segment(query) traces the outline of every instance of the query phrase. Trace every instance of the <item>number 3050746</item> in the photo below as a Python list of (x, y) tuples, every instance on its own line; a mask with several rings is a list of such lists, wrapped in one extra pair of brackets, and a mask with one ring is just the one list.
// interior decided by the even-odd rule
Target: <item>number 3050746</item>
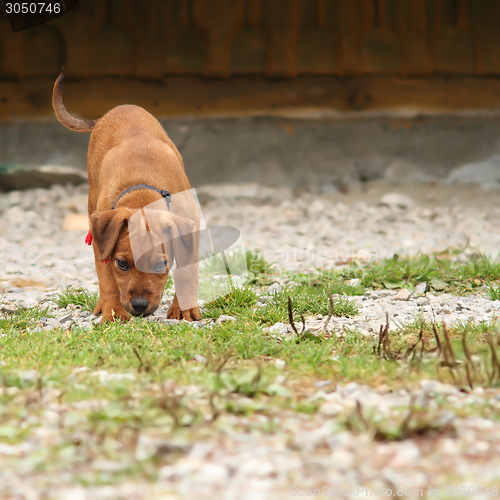
[(5, 4), (7, 14), (39, 14), (46, 13), (57, 14), (61, 13), (62, 9), (61, 4), (56, 2), (11, 2)]

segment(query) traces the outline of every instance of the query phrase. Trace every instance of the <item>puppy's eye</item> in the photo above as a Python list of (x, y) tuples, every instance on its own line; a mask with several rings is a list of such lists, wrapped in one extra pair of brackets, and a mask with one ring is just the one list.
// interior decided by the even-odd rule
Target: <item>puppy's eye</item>
[(167, 264), (166, 261), (160, 261), (156, 263), (155, 267), (155, 271), (158, 272), (159, 272), (165, 269)]
[(129, 270), (129, 266), (127, 262), (128, 261), (122, 260), (117, 260), (116, 262), (118, 267), (122, 270), (125, 271)]

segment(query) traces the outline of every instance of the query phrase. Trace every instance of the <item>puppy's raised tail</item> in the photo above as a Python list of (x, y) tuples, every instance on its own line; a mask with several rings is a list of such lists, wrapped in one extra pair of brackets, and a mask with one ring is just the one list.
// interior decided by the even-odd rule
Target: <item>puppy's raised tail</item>
[(76, 118), (70, 115), (65, 108), (62, 99), (62, 90), (65, 72), (63, 70), (56, 81), (53, 88), (52, 103), (55, 114), (59, 122), (67, 128), (74, 131), (81, 132), (91, 133), (97, 120), (85, 120)]

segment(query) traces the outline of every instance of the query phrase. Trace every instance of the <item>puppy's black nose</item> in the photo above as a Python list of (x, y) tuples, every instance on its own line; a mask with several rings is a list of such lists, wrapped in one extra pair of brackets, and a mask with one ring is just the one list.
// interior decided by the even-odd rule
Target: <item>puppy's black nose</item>
[(149, 302), (146, 298), (142, 297), (138, 297), (131, 300), (131, 304), (135, 312), (139, 314), (141, 314), (145, 312), (149, 306)]

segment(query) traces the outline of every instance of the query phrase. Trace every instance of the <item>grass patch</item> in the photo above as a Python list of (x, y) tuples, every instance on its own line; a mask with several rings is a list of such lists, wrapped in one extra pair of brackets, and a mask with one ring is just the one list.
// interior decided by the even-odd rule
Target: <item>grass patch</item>
[[(288, 297), (290, 297), (294, 315), (302, 315), (306, 316), (317, 315), (326, 315), (330, 313), (331, 304), (330, 303), (328, 290), (324, 287), (305, 285), (300, 285), (275, 294), (265, 299), (263, 307), (254, 310), (253, 315), (254, 318), (265, 324), (272, 324), (279, 322), (288, 321)], [(344, 296), (335, 296), (332, 301), (333, 305), (333, 315), (339, 317), (351, 317), (356, 315), (359, 311), (355, 303)]]
[(2, 317), (0, 317), (0, 332), (6, 334), (23, 331), (36, 325), (37, 321), (44, 317), (52, 317), (48, 308), (40, 307), (33, 307), (31, 308), (21, 308), (11, 313), (7, 313)]
[[(368, 337), (354, 329), (332, 333), (316, 332), (285, 336), (264, 327), (279, 321), (289, 323), (288, 299), (294, 319), (300, 331), (300, 316), (329, 315), (348, 317), (359, 313), (351, 296), (362, 295), (367, 287), (410, 287), (424, 281), (435, 291), (441, 281), (452, 291), (466, 293), (486, 284), (499, 288), (496, 263), (477, 260), (461, 264), (430, 257), (411, 260), (397, 258), (366, 266), (353, 266), (337, 271), (290, 275), (295, 283), (271, 295), (267, 288), (256, 286), (268, 273), (267, 263), (258, 263), (254, 286), (240, 288), (204, 306), (205, 317), (234, 316), (237, 321), (168, 324), (137, 318), (128, 323), (101, 323), (88, 330), (75, 327), (67, 330), (40, 331), (32, 328), (50, 310), (42, 308), (24, 309), (0, 317), (0, 442), (15, 448), (1, 459), (6, 470), (22, 470), (26, 477), (41, 477), (44, 485), (68, 478), (71, 484), (115, 484), (124, 480), (156, 481), (158, 468), (171, 464), (187, 453), (193, 443), (222, 436), (272, 434), (287, 441), (286, 421), (306, 420), (313, 413), (320, 423), (357, 433), (368, 433), (380, 442), (454, 434), (445, 414), (499, 419), (495, 399), (485, 398), (484, 404), (447, 407), (446, 397), (437, 395), (432, 407), (422, 407), (415, 400), (401, 411), (385, 414), (363, 402), (332, 417), (318, 411), (329, 394), (350, 382), (393, 390), (414, 388), (422, 379), (451, 383), (465, 393), (476, 387), (500, 388), (500, 342), (497, 322), (465, 322), (450, 328), (426, 322), (420, 316), (392, 331), (383, 324), (378, 338)], [(63, 291), (56, 301), (60, 308), (72, 304), (91, 311), (98, 296), (80, 289)]]
[[(266, 360), (283, 359), (289, 369), (287, 376), (293, 379), (303, 376), (321, 377), (337, 382), (355, 381), (372, 385), (385, 381), (407, 383), (412, 379), (402, 381), (396, 373), (409, 359), (409, 355), (424, 348), (424, 354), (431, 353), (427, 360), (433, 366), (430, 372), (422, 365), (426, 378), (436, 376), (435, 370), (440, 361), (436, 354), (438, 346), (434, 329), (438, 329), (441, 345), (445, 344), (443, 326), (416, 321), (388, 333), (389, 344), (385, 346), (386, 357), (378, 339), (369, 338), (355, 331), (345, 331), (341, 337), (325, 336), (320, 344), (312, 336), (302, 338), (297, 342), (282, 341), (246, 318), (218, 325), (210, 324), (197, 328), (188, 323), (180, 323), (170, 326), (137, 318), (126, 324), (116, 323), (97, 325), (91, 331), (75, 328), (66, 332), (24, 331), (22, 335), (6, 335), (0, 339), (0, 358), (3, 362), (1, 369), (3, 373), (35, 369), (62, 382), (74, 368), (84, 366), (90, 369), (123, 372), (132, 371), (151, 379), (164, 380), (174, 377), (179, 383), (202, 382), (196, 373), (217, 370), (223, 359), (222, 368), (245, 372), (256, 367), (256, 362), (271, 374), (276, 373), (274, 368), (266, 364)], [(496, 342), (498, 324), (465, 323), (448, 329), (447, 334), (457, 358), (463, 361), (467, 358), (462, 345), (464, 333), (470, 345), (469, 350), (480, 357), (484, 354), (491, 364), (491, 338)], [(0, 323), (0, 333), (11, 333), (13, 325), (3, 317)], [(28, 326), (30, 320), (24, 316), (23, 323), (19, 320), (15, 323), (18, 328)], [(31, 321), (47, 312), (41, 310), (30, 316)], [(206, 360), (200, 364), (196, 356)], [(192, 373), (188, 367), (198, 367)], [(421, 338), (418, 347), (412, 347)]]
[(487, 292), (490, 299), (495, 301), (496, 300), (500, 300), (500, 286), (495, 287), (490, 284), (490, 285), (488, 288), (488, 292)]
[(357, 296), (362, 295), (367, 291), (361, 280), (353, 279), (352, 282), (346, 281), (342, 271), (333, 270), (335, 271), (324, 271), (312, 276), (303, 274), (291, 275), (291, 279), (300, 285), (310, 287), (324, 288), (328, 292), (335, 295)]
[(55, 302), (59, 308), (65, 308), (71, 304), (78, 306), (83, 310), (93, 311), (98, 302), (98, 292), (91, 293), (82, 288), (65, 288), (58, 296)]
[[(260, 253), (249, 250), (243, 252), (225, 252), (226, 261), (219, 259), (209, 259), (201, 261), (200, 266), (200, 272), (201, 276), (210, 278), (214, 276), (220, 275), (224, 276), (234, 274), (244, 275), (242, 274), (248, 271), (248, 278), (245, 283), (249, 285), (258, 283), (263, 284), (267, 283), (272, 277), (274, 269), (274, 264), (268, 262)], [(229, 260), (231, 268), (227, 267)]]
[(211, 302), (204, 307), (203, 310), (204, 317), (213, 318), (217, 318), (221, 315), (226, 315), (239, 316), (248, 312), (256, 304), (258, 297), (252, 289), (248, 287), (243, 287), (241, 288), (233, 288), (230, 293)]
[(249, 272), (249, 278), (248, 283), (251, 284), (262, 282), (266, 282), (273, 273), (274, 268), (274, 264), (269, 262), (261, 255), (257, 252), (254, 252), (248, 249), (245, 253), (247, 267)]
[[(257, 324), (271, 324), (288, 320), (288, 296), (292, 301), (294, 314), (308, 316), (321, 314), (326, 315), (330, 313), (331, 306), (327, 287), (313, 285), (298, 285), (268, 296), (260, 297), (250, 288), (235, 288), (228, 294), (206, 305), (204, 309), (204, 317), (217, 318), (222, 314), (234, 316), (247, 322), (257, 322)], [(333, 300), (333, 316), (354, 317), (359, 312), (356, 304), (344, 296), (334, 295)]]
[[(345, 331), (341, 337), (323, 336), (321, 342), (313, 335), (297, 337), (291, 341), (271, 335), (256, 322), (251, 310), (259, 299), (255, 293), (248, 289), (233, 293), (227, 304), (217, 304), (244, 313), (237, 321), (196, 327), (187, 323), (167, 325), (136, 318), (127, 324), (109, 323), (88, 330), (78, 329), (47, 332), (25, 329), (12, 336), (11, 324), (0, 322), (0, 357), (0, 403), (4, 409), (0, 431), (0, 441), (14, 447), (22, 443), (28, 453), (6, 457), (4, 467), (17, 467), (34, 477), (38, 474), (55, 478), (71, 469), (71, 483), (96, 484), (115, 484), (124, 478), (154, 481), (157, 468), (173, 463), (185, 454), (193, 442), (212, 436), (227, 435), (229, 429), (238, 433), (279, 435), (281, 422), (293, 413), (315, 413), (324, 400), (315, 398), (319, 381), (327, 392), (351, 381), (376, 386), (383, 384), (395, 389), (410, 386), (423, 378), (436, 378), (468, 390), (469, 384), (465, 367), (470, 354), (476, 371), (471, 375), (473, 386), (499, 387), (500, 370), (493, 359), (490, 326), (466, 324), (447, 332), (456, 364), (438, 353), (432, 325), (416, 322), (388, 334), (389, 343), (379, 350), (379, 342), (354, 331)], [(367, 432), (384, 441), (451, 432), (438, 413), (427, 413), (416, 407), (383, 418), (361, 406), (353, 415), (342, 414), (331, 423), (354, 432)], [(323, 297), (317, 294), (309, 304), (304, 298), (304, 294), (319, 293), (296, 286), (295, 296), (302, 299), (304, 312)], [(489, 416), (495, 407), (470, 408), (461, 411)], [(55, 423), (51, 405), (61, 410), (60, 420)], [(96, 472), (103, 460), (110, 465), (105, 472)], [(438, 333), (442, 346), (446, 345), (442, 328)], [(465, 350), (462, 341), (464, 330), (467, 334)], [(32, 313), (32, 320), (46, 311)], [(141, 441), (152, 444), (141, 449)]]
[[(459, 262), (448, 259), (441, 259), (436, 256), (421, 255), (414, 257), (401, 257), (395, 254), (393, 257), (373, 264), (354, 264), (341, 271), (341, 276), (346, 279), (353, 278), (358, 278), (365, 287), (394, 289), (403, 288), (413, 289), (417, 284), (425, 282), (430, 290), (462, 294), (470, 293), (485, 285), (494, 284), (500, 281), (500, 262), (481, 255), (470, 259), (466, 262)], [(490, 296), (495, 296), (498, 289), (490, 286)]]

